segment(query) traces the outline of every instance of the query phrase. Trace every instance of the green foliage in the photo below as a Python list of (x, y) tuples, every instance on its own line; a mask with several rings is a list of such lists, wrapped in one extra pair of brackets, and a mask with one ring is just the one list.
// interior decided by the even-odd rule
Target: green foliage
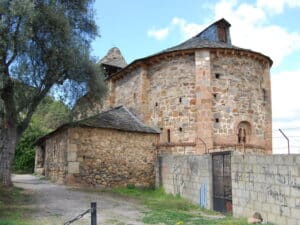
[(92, 7), (93, 0), (81, 0), (77, 1), (65, 0), (52, 1), (12, 0), (0, 0), (0, 54), (1, 58), (0, 67), (0, 111), (1, 117), (10, 117), (13, 123), (17, 123), (20, 134), (26, 129), (33, 113), (41, 101), (46, 97), (48, 93), (55, 93), (55, 96), (60, 97), (66, 103), (72, 105), (81, 96), (91, 90), (95, 97), (99, 98), (105, 93), (105, 84), (99, 68), (95, 61), (90, 55), (90, 43), (98, 34)]
[(42, 100), (42, 101), (33, 115), (30, 125), (34, 128), (38, 129), (39, 130), (43, 133), (52, 131), (64, 123), (65, 123), (69, 122), (70, 118), (70, 110), (64, 103), (60, 101), (56, 101), (52, 98), (51, 97), (47, 97)]
[[(94, 19), (93, 0), (37, 0), (0, 0), (0, 7), (0, 161), (0, 165), (6, 165), (8, 160), (13, 161), (12, 157), (7, 157), (14, 153), (15, 144), (28, 126), (34, 113), (41, 102), (50, 93), (60, 97), (67, 105), (72, 106), (77, 99), (86, 94), (89, 89), (97, 100), (104, 94), (104, 79), (101, 75), (99, 67), (90, 55), (91, 48), (90, 43), (99, 33)], [(11, 167), (3, 167), (0, 171), (0, 182), (8, 186), (11, 184), (9, 177)]]
[(241, 219), (233, 218), (230, 216), (225, 216), (216, 212), (211, 211), (202, 209), (186, 200), (185, 200), (178, 196), (174, 196), (169, 194), (166, 194), (162, 188), (156, 189), (157, 190), (151, 189), (123, 188), (117, 188), (112, 191), (120, 194), (136, 198), (142, 201), (149, 209), (144, 215), (143, 222), (147, 224), (160, 224), (162, 223), (168, 225), (182, 225), (186, 224), (193, 225), (244, 225), (248, 224), (245, 219)]
[(13, 170), (16, 172), (27, 172), (32, 173), (34, 168), (35, 153), (35, 149), (34, 142), (45, 133), (41, 130), (33, 127), (34, 126), (29, 126), (23, 134), (17, 146), (13, 165)]
[(50, 97), (46, 97), (39, 106), (33, 116), (30, 124), (21, 137), (21, 138), (16, 149), (14, 162), (13, 165), (13, 170), (19, 173), (28, 172), (32, 173), (34, 169), (35, 148), (34, 143), (38, 138), (55, 129), (59, 126), (69, 121), (69, 116), (70, 110), (61, 102), (53, 100), (54, 99)]

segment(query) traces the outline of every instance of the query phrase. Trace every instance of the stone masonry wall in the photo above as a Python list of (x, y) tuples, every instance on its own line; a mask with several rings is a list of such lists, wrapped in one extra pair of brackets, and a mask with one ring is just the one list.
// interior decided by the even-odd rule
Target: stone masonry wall
[(69, 128), (69, 153), (72, 153), (72, 158), (70, 154), (69, 160), (76, 159), (78, 166), (78, 170), (69, 171), (67, 178), (67, 184), (78, 184), (91, 186), (106, 187), (126, 186), (128, 184), (132, 184), (145, 187), (154, 186), (155, 180), (154, 167), (156, 159), (156, 147), (158, 135), (154, 134), (146, 134), (142, 133), (126, 132), (108, 129), (90, 128)]
[(45, 149), (45, 165), (44, 163), (45, 171), (45, 176), (49, 178), (53, 181), (61, 184), (65, 182), (65, 176), (67, 168), (66, 159), (67, 150), (68, 146), (67, 142), (68, 134), (66, 130), (65, 130), (55, 134), (50, 138), (46, 140)]
[(259, 211), (264, 219), (275, 224), (282, 225), (300, 225), (300, 155), (244, 155), (235, 155), (232, 156), (232, 185), (233, 207), (233, 215), (239, 217), (248, 217)]
[(197, 110), (196, 125), (196, 136), (197, 150), (199, 154), (207, 153), (208, 149), (213, 148), (213, 143), (212, 136), (213, 130), (212, 107), (211, 81), (211, 79), (210, 50), (197, 50), (195, 53), (195, 74), (196, 106)]
[(257, 146), (259, 149), (267, 147), (270, 152), (272, 131), (268, 122), (271, 117), (270, 87), (268, 81), (268, 74), (265, 74), (265, 70), (269, 70), (266, 65), (256, 59), (251, 58), (247, 56), (238, 56), (234, 54), (211, 54), (211, 64), (212, 86), (213, 106), (212, 104), (213, 120), (214, 146), (220, 146), (229, 145), (233, 146), (238, 144), (238, 124), (243, 121), (249, 122), (251, 128), (247, 138), (246, 145)]
[(139, 87), (141, 86), (140, 77), (141, 70), (142, 69), (138, 68), (126, 74), (126, 76), (116, 81), (115, 80), (114, 89), (114, 102), (115, 106), (123, 105), (125, 106), (132, 111), (136, 113), (140, 113), (140, 99), (138, 99), (138, 96), (140, 92), (140, 88)]
[(162, 185), (167, 193), (171, 193), (174, 195), (179, 195), (202, 207), (209, 209), (212, 209), (212, 166), (211, 155), (189, 155), (191, 156), (183, 155), (162, 155), (159, 160), (159, 166), (160, 170), (158, 171), (157, 180), (158, 184)]
[[(196, 108), (195, 83), (195, 57), (193, 53), (168, 57), (159, 60), (146, 66), (142, 65), (125, 74), (125, 76), (113, 82), (110, 95), (113, 96), (113, 106), (124, 105), (137, 115), (147, 125), (161, 129), (160, 142), (162, 151), (172, 152), (189, 153), (195, 152), (196, 126), (195, 121), (197, 108)], [(168, 129), (170, 134), (170, 141), (168, 141)]]
[[(149, 90), (148, 99), (148, 107), (150, 115), (148, 124), (161, 129), (160, 142), (162, 144), (166, 144), (165, 148), (172, 148), (172, 152), (181, 152), (184, 150), (187, 152), (194, 152), (195, 148), (191, 146), (177, 146), (180, 145), (185, 145), (181, 143), (194, 143), (196, 136), (196, 127), (195, 125), (196, 113), (195, 80), (195, 58), (194, 54), (190, 54), (184, 55), (173, 56), (169, 58), (165, 58), (148, 67)], [(168, 141), (168, 131), (171, 135)]]

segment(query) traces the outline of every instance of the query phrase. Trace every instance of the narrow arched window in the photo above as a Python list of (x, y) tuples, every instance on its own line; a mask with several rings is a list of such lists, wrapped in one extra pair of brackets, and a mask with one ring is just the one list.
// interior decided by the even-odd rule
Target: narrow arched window
[(245, 144), (249, 142), (249, 140), (251, 133), (251, 127), (250, 123), (246, 121), (241, 121), (243, 122), (240, 122), (237, 128), (237, 134), (238, 140), (238, 144)]

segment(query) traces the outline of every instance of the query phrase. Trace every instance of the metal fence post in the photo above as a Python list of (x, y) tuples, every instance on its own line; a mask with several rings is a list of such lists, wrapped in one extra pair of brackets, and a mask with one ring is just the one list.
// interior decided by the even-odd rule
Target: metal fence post
[(91, 225), (97, 225), (97, 203), (95, 202), (91, 202)]

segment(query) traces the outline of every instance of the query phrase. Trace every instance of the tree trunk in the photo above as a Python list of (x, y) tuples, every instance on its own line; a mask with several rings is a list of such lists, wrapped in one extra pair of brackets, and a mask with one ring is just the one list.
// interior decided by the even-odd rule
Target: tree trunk
[(12, 168), (12, 164), (15, 152), (16, 144), (18, 139), (17, 130), (15, 127), (6, 127), (1, 126), (0, 131), (0, 185), (7, 186), (12, 186), (11, 175)]

